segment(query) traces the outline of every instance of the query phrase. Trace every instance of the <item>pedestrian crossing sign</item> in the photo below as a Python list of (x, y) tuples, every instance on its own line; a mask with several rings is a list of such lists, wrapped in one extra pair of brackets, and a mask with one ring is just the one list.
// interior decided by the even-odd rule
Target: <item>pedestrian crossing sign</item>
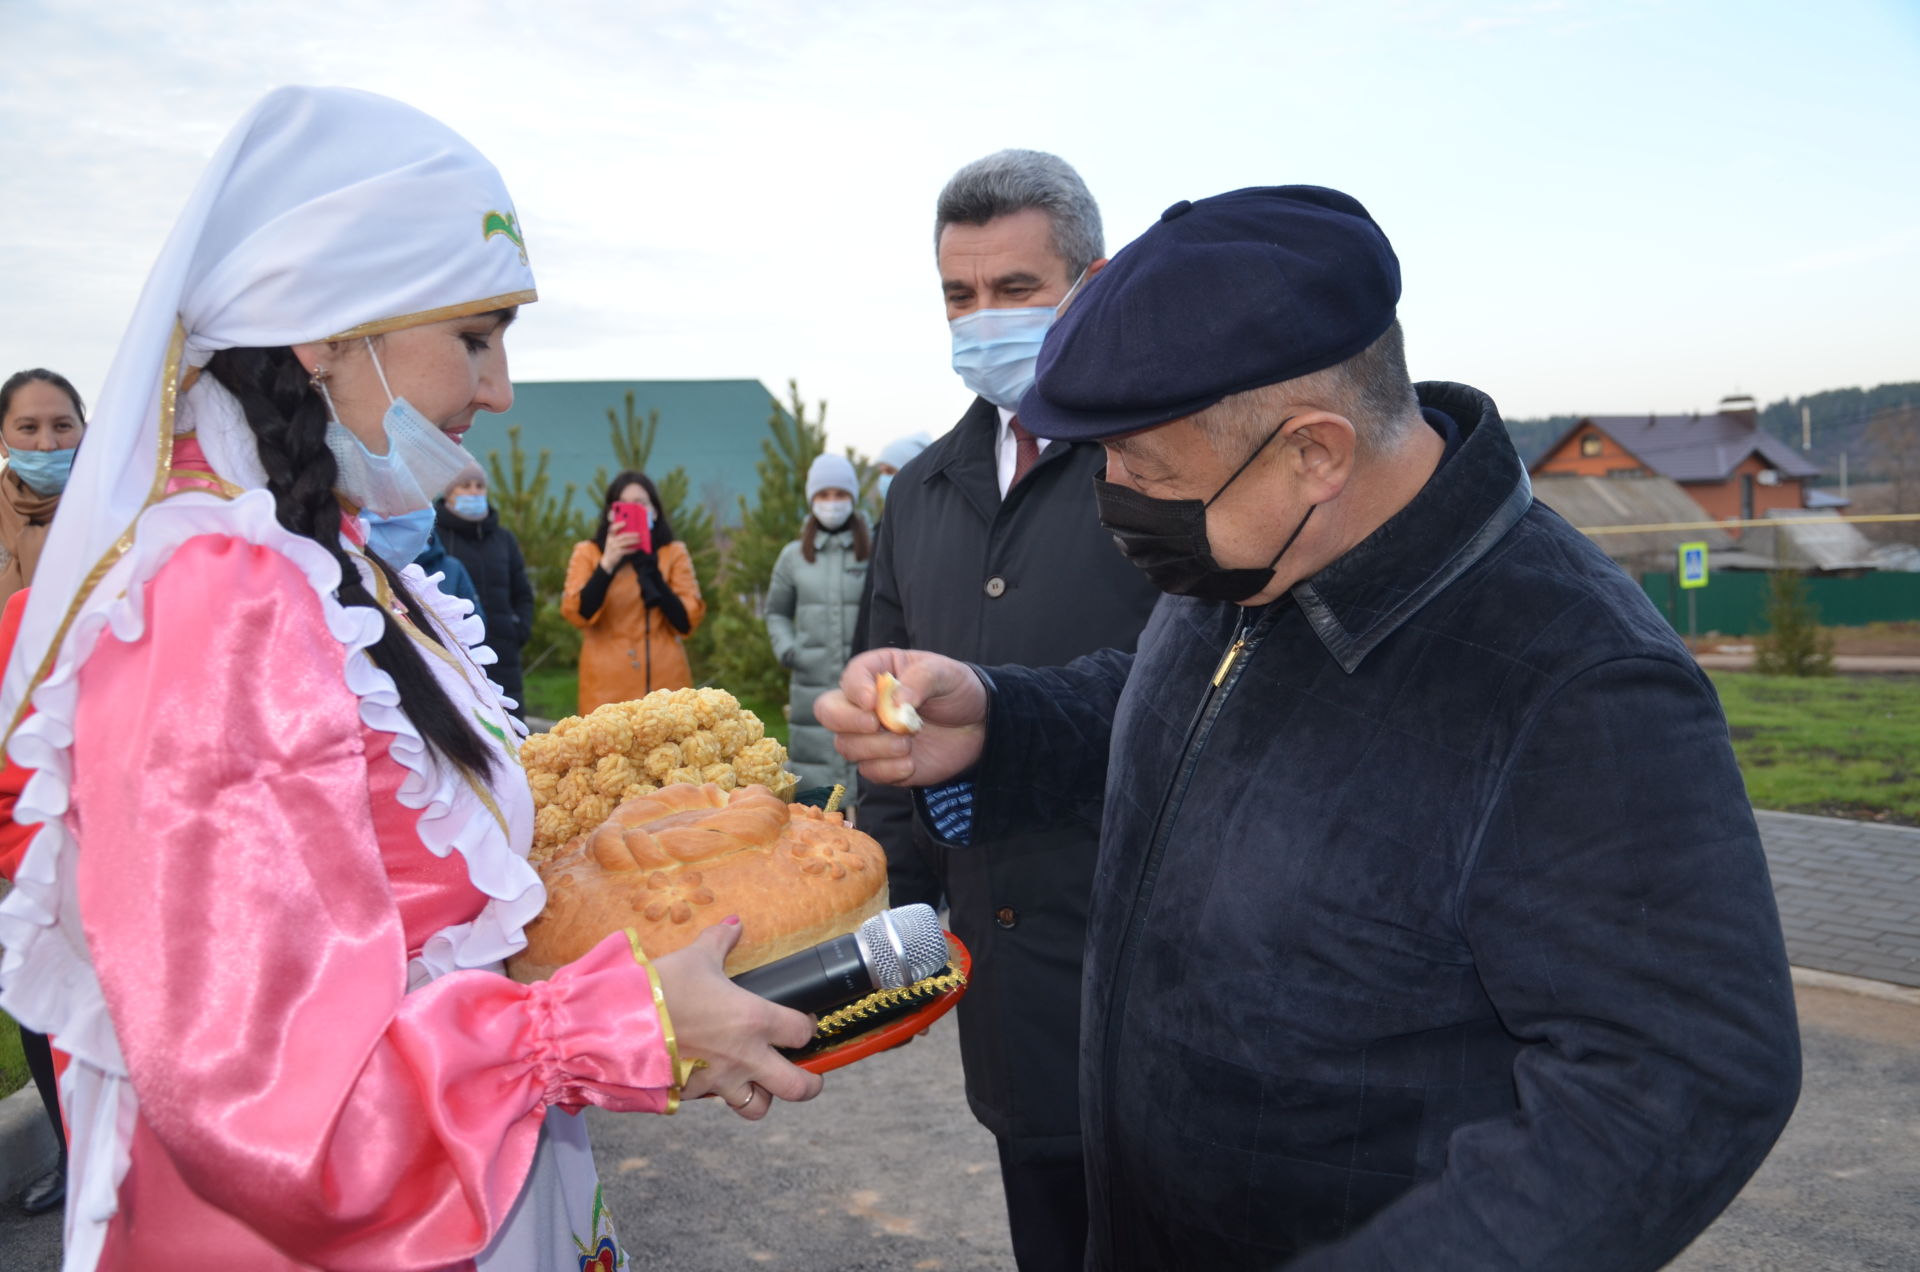
[(1680, 587), (1688, 589), (1706, 587), (1708, 582), (1708, 545), (1704, 542), (1681, 543), (1678, 547)]

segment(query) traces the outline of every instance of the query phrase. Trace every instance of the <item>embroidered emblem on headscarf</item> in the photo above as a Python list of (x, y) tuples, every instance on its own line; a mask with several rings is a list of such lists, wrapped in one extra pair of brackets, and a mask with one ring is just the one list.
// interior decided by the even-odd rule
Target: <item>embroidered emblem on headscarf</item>
[(483, 238), (489, 239), (496, 235), (504, 236), (518, 248), (521, 264), (527, 264), (528, 258), (522, 233), (517, 225), (515, 213), (509, 212), (490, 211), (483, 217)]

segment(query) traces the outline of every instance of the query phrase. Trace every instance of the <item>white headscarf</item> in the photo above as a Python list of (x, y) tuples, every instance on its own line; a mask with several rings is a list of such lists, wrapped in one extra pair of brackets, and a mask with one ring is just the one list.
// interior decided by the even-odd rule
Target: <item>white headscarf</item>
[[(180, 376), (225, 347), (277, 347), (328, 339), (350, 339), (531, 302), (537, 298), (517, 216), (500, 174), (475, 148), (440, 122), (398, 101), (351, 89), (291, 87), (274, 90), (245, 115), (215, 153), (154, 266), (89, 420), (89, 430), (37, 568), (20, 632), (0, 684), (0, 726), (11, 732), (38, 671), (98, 576), (118, 556), (141, 510), (164, 490)], [(204, 429), (207, 454), (221, 475), (243, 486), (259, 485), (258, 462), (229, 396), (220, 391), (224, 430)]]

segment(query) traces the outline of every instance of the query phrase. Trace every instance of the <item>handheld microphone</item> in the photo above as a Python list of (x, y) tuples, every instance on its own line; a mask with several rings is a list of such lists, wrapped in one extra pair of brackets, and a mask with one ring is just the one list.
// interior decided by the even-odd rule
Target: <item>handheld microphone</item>
[(901, 988), (940, 973), (948, 964), (948, 948), (933, 908), (923, 903), (883, 911), (866, 920), (856, 931), (732, 977), (735, 984), (759, 996), (805, 1013), (816, 1014), (848, 1004), (877, 990)]

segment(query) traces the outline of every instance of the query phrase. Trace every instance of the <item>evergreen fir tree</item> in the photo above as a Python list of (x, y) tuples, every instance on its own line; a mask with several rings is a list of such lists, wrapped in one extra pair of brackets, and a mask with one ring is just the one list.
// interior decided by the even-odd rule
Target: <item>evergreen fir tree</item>
[(743, 496), (739, 502), (740, 523), (727, 540), (718, 579), (707, 589), (708, 619), (690, 644), (698, 677), (766, 710), (785, 705), (789, 676), (773, 657), (764, 619), (764, 605), (772, 570), (782, 548), (799, 534), (808, 509), (804, 485), (808, 468), (826, 446), (824, 401), (817, 403), (811, 417), (794, 381), (789, 381), (789, 404), (772, 403), (768, 432), (756, 470), (760, 481), (752, 503)]
[(497, 450), (488, 454), (490, 504), (498, 511), (501, 524), (512, 531), (520, 542), (535, 600), (534, 630), (523, 657), (527, 672), (549, 663), (568, 667), (578, 662), (580, 633), (560, 615), (559, 604), (567, 565), (574, 543), (591, 536), (591, 513), (575, 510), (576, 488), (569, 482), (558, 496), (552, 492), (549, 472), (550, 452), (543, 448), (530, 468), (517, 425), (508, 428), (509, 451), (505, 463)]
[(1818, 611), (1809, 598), (1802, 573), (1781, 568), (1770, 573), (1766, 619), (1768, 631), (1757, 639), (1755, 669), (1760, 675), (1821, 676), (1833, 674), (1832, 635), (1819, 628)]

